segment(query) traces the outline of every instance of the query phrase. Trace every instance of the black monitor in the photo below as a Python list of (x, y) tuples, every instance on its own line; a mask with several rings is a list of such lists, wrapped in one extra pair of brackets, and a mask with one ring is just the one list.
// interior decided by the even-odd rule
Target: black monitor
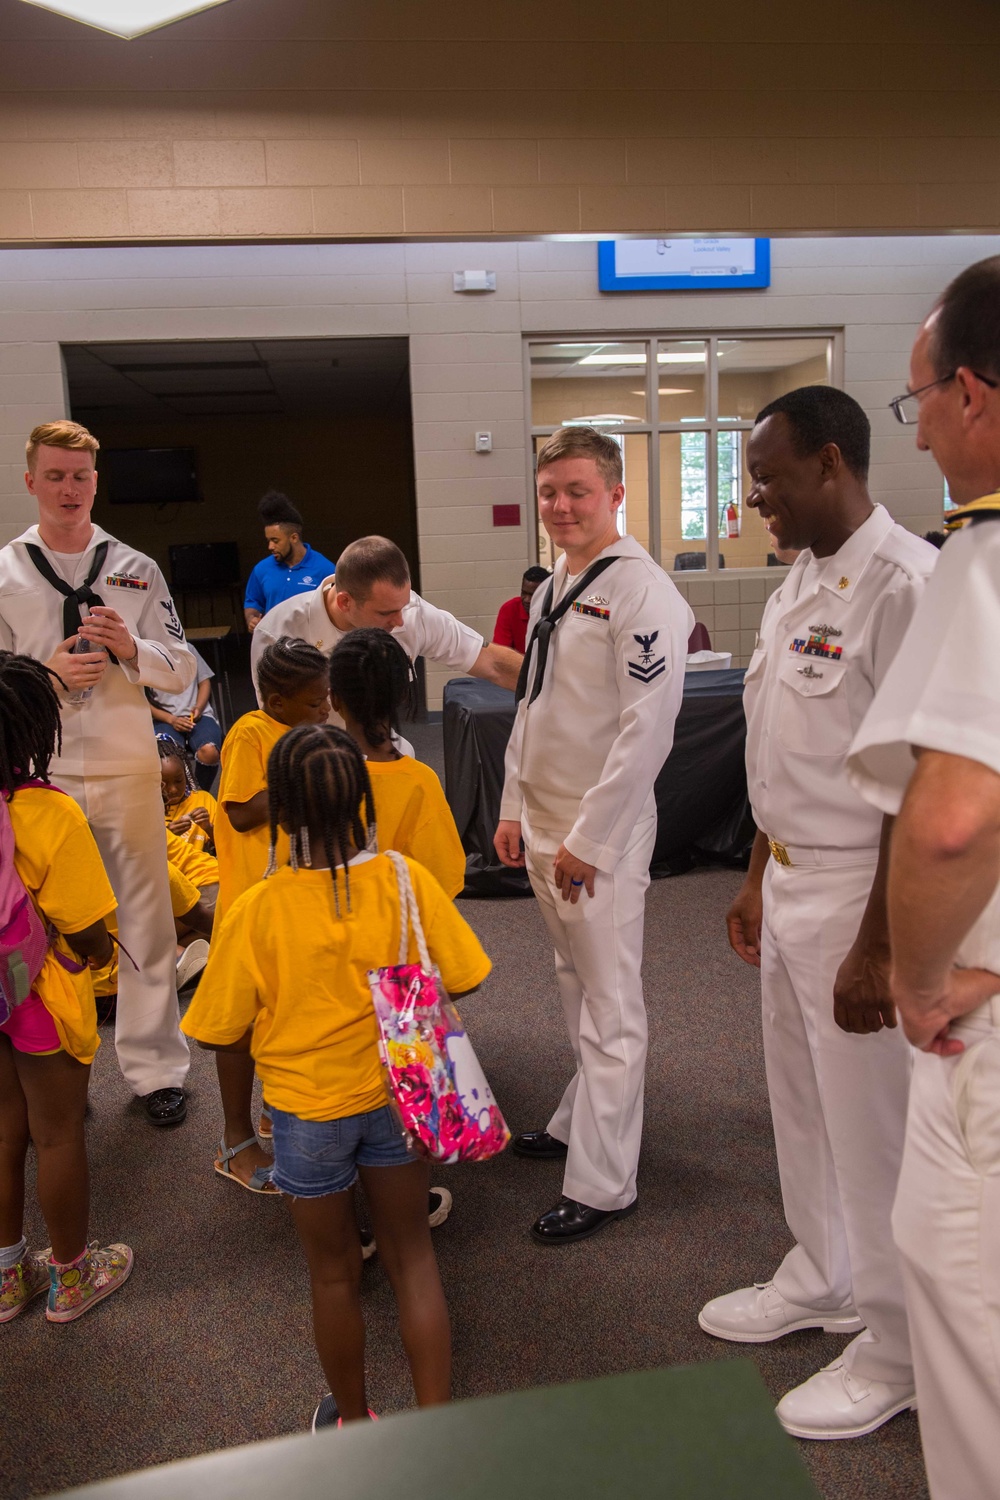
[(163, 505), (181, 502), (199, 502), (202, 498), (197, 482), (196, 453), (193, 448), (129, 448), (101, 450), (97, 465), (108, 501), (112, 504), (144, 504)]
[(238, 547), (234, 541), (212, 543), (195, 543), (172, 545), (168, 548), (172, 591), (178, 593), (231, 589), (241, 583)]

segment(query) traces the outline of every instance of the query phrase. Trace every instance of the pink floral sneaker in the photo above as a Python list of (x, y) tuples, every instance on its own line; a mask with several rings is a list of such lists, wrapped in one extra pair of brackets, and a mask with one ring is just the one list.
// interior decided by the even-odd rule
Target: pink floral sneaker
[(49, 1289), (50, 1282), (48, 1258), (51, 1251), (47, 1250), (28, 1253), (13, 1267), (0, 1271), (0, 1323), (5, 1323), (18, 1316), (31, 1300)]
[(66, 1323), (74, 1320), (123, 1285), (132, 1270), (134, 1254), (128, 1246), (116, 1242), (100, 1249), (95, 1242), (74, 1261), (65, 1265), (49, 1262), (50, 1285), (46, 1316), (49, 1322)]

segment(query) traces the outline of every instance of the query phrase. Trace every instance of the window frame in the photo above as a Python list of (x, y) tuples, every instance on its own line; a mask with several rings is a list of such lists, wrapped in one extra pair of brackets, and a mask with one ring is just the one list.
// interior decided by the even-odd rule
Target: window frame
[[(531, 345), (577, 342), (646, 344), (646, 420), (600, 429), (616, 436), (643, 435), (647, 437), (649, 550), (655, 561), (662, 564), (660, 500), (660, 434), (668, 433), (706, 432), (707, 438), (705, 570), (668, 570), (688, 582), (711, 575), (729, 578), (767, 576), (767, 567), (719, 568), (720, 538), (719, 534), (718, 433), (722, 431), (752, 432), (753, 420), (719, 419), (718, 346), (726, 341), (780, 341), (796, 338), (829, 340), (828, 381), (833, 386), (843, 388), (844, 354), (844, 327), (825, 325), (813, 327), (797, 325), (731, 329), (667, 328), (652, 330), (570, 330), (523, 333), (523, 356), (528, 514), (532, 517), (530, 555), (533, 562), (538, 562), (538, 514), (534, 464), (535, 440), (559, 431), (561, 426), (533, 424), (531, 361)], [(661, 374), (656, 357), (658, 344), (671, 341), (702, 342), (706, 345), (707, 409), (703, 420), (659, 422), (659, 386)]]

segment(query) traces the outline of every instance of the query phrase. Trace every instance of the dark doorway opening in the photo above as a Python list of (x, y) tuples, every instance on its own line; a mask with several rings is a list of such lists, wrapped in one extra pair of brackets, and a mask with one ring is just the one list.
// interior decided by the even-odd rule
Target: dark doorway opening
[[(94, 432), (104, 451), (140, 450), (129, 470), (142, 474), (142, 450), (165, 450), (176, 467), (178, 451), (190, 453), (195, 480), (176, 501), (164, 499), (164, 485), (156, 486), (156, 501), (138, 498), (133, 484), (126, 503), (111, 503), (108, 472), (100, 475), (94, 522), (156, 559), (176, 591), (180, 614), (196, 645), (206, 631), (222, 632), (213, 651), (227, 666), (232, 699), (225, 717), (253, 706), (242, 604), (242, 584), (267, 550), (255, 507), (270, 488), (287, 494), (305, 518), (305, 539), (331, 560), (356, 536), (378, 532), (395, 540), (410, 561), (415, 589), (419, 586), (408, 345), (404, 338), (321, 338), (70, 344), (63, 347), (71, 416)], [(172, 576), (170, 548), (183, 548), (187, 558), (237, 559), (239, 578), (229, 581), (204, 569), (204, 588)]]

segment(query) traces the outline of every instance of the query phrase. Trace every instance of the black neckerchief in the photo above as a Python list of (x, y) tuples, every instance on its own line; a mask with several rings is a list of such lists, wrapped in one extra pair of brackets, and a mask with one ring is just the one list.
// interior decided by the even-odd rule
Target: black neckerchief
[[(26, 550), (34, 566), (44, 579), (63, 596), (63, 637), (68, 638), (77, 633), (83, 618), (80, 606), (104, 606), (104, 600), (92, 590), (92, 585), (103, 568), (109, 548), (109, 541), (103, 541), (96, 548), (94, 558), (82, 585), (74, 589), (56, 574), (40, 547), (30, 543), (25, 543)], [(112, 661), (117, 660), (109, 653)]]
[(534, 628), (524, 656), (515, 692), (515, 702), (519, 704), (526, 694), (532, 651), (537, 642), (538, 656), (531, 694), (528, 700), (529, 708), (539, 695), (543, 684), (551, 635), (559, 621), (582, 592), (605, 570), (618, 559), (617, 555), (598, 559), (578, 580), (575, 588), (565, 593), (557, 606), (552, 610), (551, 605), (554, 588), (554, 578), (549, 582), (540, 617)]

